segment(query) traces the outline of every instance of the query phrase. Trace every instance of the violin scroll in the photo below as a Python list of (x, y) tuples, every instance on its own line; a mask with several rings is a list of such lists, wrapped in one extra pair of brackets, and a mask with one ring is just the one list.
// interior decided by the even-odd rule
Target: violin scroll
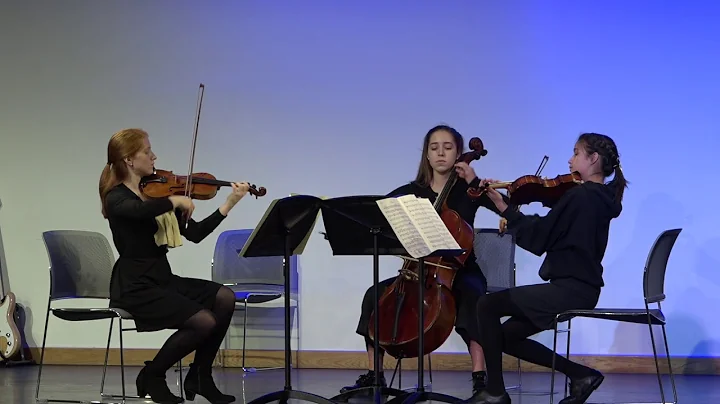
[(261, 197), (266, 195), (267, 191), (265, 187), (259, 187), (259, 188), (254, 184), (250, 184), (248, 192), (249, 193), (257, 198)]

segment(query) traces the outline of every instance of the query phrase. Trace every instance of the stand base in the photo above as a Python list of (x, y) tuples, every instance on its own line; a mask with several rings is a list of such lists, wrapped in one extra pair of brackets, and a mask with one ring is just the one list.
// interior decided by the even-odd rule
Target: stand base
[(264, 404), (278, 401), (279, 403), (286, 404), (289, 399), (293, 399), (320, 404), (335, 404), (331, 401), (318, 395), (307, 392), (289, 389), (269, 393), (247, 403), (248, 404)]
[(387, 387), (379, 387), (371, 386), (351, 390), (330, 398), (331, 401), (336, 403), (341, 402), (348, 402), (349, 399), (358, 396), (375, 396), (373, 401), (378, 404), (381, 402), (380, 397), (391, 396), (396, 397), (392, 401), (405, 397), (413, 393), (408, 391)]
[(430, 401), (447, 403), (452, 404), (462, 402), (463, 400), (449, 395), (421, 390), (409, 393), (404, 397), (397, 397), (385, 404), (414, 404), (414, 403)]

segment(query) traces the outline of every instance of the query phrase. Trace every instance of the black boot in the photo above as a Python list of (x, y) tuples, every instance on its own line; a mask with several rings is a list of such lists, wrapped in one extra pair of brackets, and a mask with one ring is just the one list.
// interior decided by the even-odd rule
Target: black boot
[(485, 371), (478, 371), (472, 373), (473, 389), (473, 395), (478, 394), (487, 388), (487, 375)]
[(182, 403), (185, 401), (180, 397), (175, 396), (168, 388), (165, 377), (165, 372), (155, 371), (152, 367), (152, 361), (145, 361), (145, 367), (141, 369), (136, 380), (137, 395), (142, 398), (148, 395), (150, 396), (153, 402), (164, 404), (177, 404)]
[(188, 400), (193, 401), (196, 395), (202, 396), (213, 404), (225, 404), (234, 402), (236, 399), (234, 396), (221, 393), (217, 388), (213, 380), (210, 367), (204, 368), (200, 368), (195, 364), (191, 362), (190, 367), (184, 382), (184, 387), (185, 395)]
[(472, 395), (470, 399), (466, 400), (467, 404), (476, 401), (482, 392), (486, 390), (487, 384), (487, 375), (485, 371), (478, 371), (472, 373), (472, 378), (473, 386)]
[(600, 372), (593, 370), (591, 375), (580, 378), (570, 379), (570, 395), (562, 399), (559, 404), (584, 404), (590, 396), (600, 385), (603, 381), (604, 377)]
[[(371, 370), (364, 374), (360, 376), (357, 380), (355, 385), (343, 387), (340, 391), (340, 393), (346, 393), (346, 392), (366, 387), (373, 387), (375, 380), (375, 372)], [(380, 387), (388, 387), (383, 373), (381, 371), (380, 375)]]

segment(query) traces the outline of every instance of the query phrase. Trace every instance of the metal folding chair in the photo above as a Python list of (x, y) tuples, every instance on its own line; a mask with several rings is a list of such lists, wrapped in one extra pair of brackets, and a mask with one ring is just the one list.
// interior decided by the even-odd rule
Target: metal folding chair
[[(649, 328), (657, 377), (662, 403), (666, 403), (655, 339), (653, 332), (653, 325), (661, 325), (674, 400), (673, 404), (677, 403), (677, 393), (666, 334), (666, 320), (661, 308), (660, 302), (665, 301), (664, 286), (667, 264), (673, 247), (682, 229), (671, 229), (661, 233), (655, 241), (648, 255), (643, 274), (643, 293), (645, 304), (645, 308), (597, 308), (590, 310), (572, 310), (557, 315), (555, 322), (555, 332), (553, 350), (557, 350), (557, 324), (568, 321), (567, 336), (567, 358), (570, 354), (570, 328), (572, 319), (578, 317), (602, 319), (628, 323), (647, 324)], [(551, 380), (551, 393), (554, 392), (555, 362), (553, 361)], [(568, 393), (568, 384), (566, 375), (565, 390), (565, 397)], [(651, 309), (649, 305), (653, 303), (657, 304), (657, 309)]]
[[(284, 257), (254, 257), (250, 258), (240, 257), (239, 253), (252, 233), (252, 229), (226, 230), (220, 234), (217, 241), (211, 266), (212, 280), (229, 287), (234, 291), (236, 298), (236, 303), (239, 303), (244, 311), (243, 322), (242, 361), (242, 369), (246, 372), (252, 372), (260, 370), (282, 369), (285, 367), (248, 368), (245, 363), (246, 357), (247, 314), (249, 307), (262, 308), (262, 304), (280, 300), (284, 298), (284, 286), (283, 263)], [(292, 288), (291, 295), (291, 307), (297, 307), (297, 256), (290, 256), (290, 263), (291, 281)], [(223, 346), (227, 349), (227, 337)]]
[[(139, 399), (144, 397), (126, 394), (123, 336), (124, 331), (136, 330), (136, 328), (123, 328), (123, 321), (133, 320), (131, 315), (123, 310), (110, 307), (88, 308), (61, 308), (53, 307), (53, 303), (61, 300), (78, 299), (104, 299), (109, 303), (109, 294), (110, 280), (115, 259), (107, 238), (102, 233), (72, 230), (47, 231), (42, 234), (49, 260), (50, 286), (36, 390), (36, 401), (84, 403), (88, 400), (40, 399), (39, 394), (50, 312), (61, 320), (76, 322), (110, 319), (110, 324), (100, 392), (102, 397), (120, 398), (124, 401), (129, 398)], [(120, 358), (122, 394), (106, 394), (104, 390), (113, 323), (116, 318), (119, 322)], [(182, 373), (180, 372), (177, 383), (182, 397)]]

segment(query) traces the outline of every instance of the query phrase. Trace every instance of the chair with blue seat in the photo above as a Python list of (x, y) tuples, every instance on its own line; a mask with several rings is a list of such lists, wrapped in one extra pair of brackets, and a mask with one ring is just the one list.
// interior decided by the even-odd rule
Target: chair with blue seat
[[(555, 332), (553, 350), (557, 351), (557, 327), (559, 323), (567, 322), (567, 355), (569, 359), (570, 347), (570, 331), (572, 319), (581, 317), (608, 320), (619, 322), (648, 325), (653, 354), (662, 403), (666, 403), (657, 350), (652, 326), (661, 326), (666, 353), (669, 374), (674, 397), (673, 404), (677, 403), (677, 392), (671, 363), (666, 331), (666, 319), (660, 304), (666, 297), (664, 291), (665, 276), (668, 261), (677, 238), (682, 230), (678, 228), (664, 231), (659, 235), (653, 244), (647, 257), (643, 273), (642, 283), (644, 302), (644, 308), (597, 308), (590, 310), (572, 310), (557, 315), (555, 322)], [(551, 379), (551, 392), (554, 392), (555, 364), (553, 360)], [(565, 397), (568, 393), (567, 376), (565, 377)], [(658, 309), (651, 309), (650, 304), (656, 304)]]
[[(247, 315), (249, 307), (260, 308), (265, 304), (284, 299), (284, 257), (280, 256), (264, 257), (240, 257), (239, 254), (252, 233), (253, 229), (224, 230), (219, 236), (217, 240), (211, 266), (212, 280), (229, 287), (235, 292), (236, 301), (243, 310), (242, 368), (244, 372), (259, 370), (284, 369), (284, 367), (247, 368), (245, 363), (246, 357)], [(297, 255), (290, 256), (291, 292), (291, 307), (297, 307)], [(227, 337), (224, 344), (227, 349)]]
[[(488, 289), (488, 293), (492, 293), (515, 287), (516, 285), (516, 269), (515, 254), (516, 246), (514, 233), (510, 232), (500, 233), (497, 228), (480, 228), (475, 230), (474, 243), (474, 250), (477, 262), (486, 277)], [(518, 381), (518, 385), (507, 387), (506, 390), (521, 389), (522, 383), (521, 362), (519, 358), (517, 361)]]
[[(115, 260), (110, 244), (104, 235), (96, 232), (72, 230), (45, 231), (42, 235), (49, 259), (50, 287), (36, 389), (36, 401), (86, 402), (86, 400), (77, 401), (48, 399), (40, 399), (39, 394), (50, 313), (62, 320), (73, 322), (79, 322), (110, 319), (110, 324), (100, 391), (102, 397), (120, 398), (124, 400), (129, 398), (140, 399), (145, 397), (126, 395), (123, 332), (136, 330), (136, 328), (123, 328), (123, 321), (133, 321), (132, 315), (121, 309), (109, 307), (110, 293), (110, 280)], [(104, 391), (113, 323), (116, 318), (119, 323), (120, 359), (122, 395), (106, 394)], [(109, 304), (105, 307), (85, 308), (64, 308), (54, 307), (54, 302), (81, 299), (105, 300)], [(182, 397), (182, 374), (180, 371), (177, 382)]]

